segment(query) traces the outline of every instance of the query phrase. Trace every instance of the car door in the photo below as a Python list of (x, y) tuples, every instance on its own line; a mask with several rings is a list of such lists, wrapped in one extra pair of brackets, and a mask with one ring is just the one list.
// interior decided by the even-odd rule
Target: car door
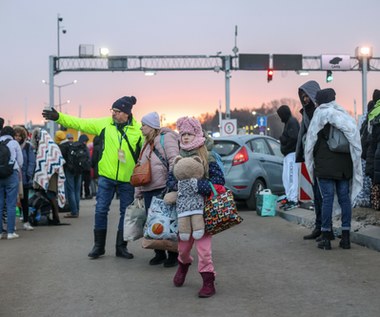
[(273, 153), (269, 146), (264, 137), (258, 137), (260, 138), (255, 138), (250, 141), (250, 146), (254, 154), (255, 159), (259, 161), (261, 166), (264, 170), (262, 175), (266, 175), (267, 186), (274, 192), (283, 192), (282, 177), (282, 161), (277, 158)]
[(282, 193), (284, 192), (283, 182), (282, 180), (283, 164), (283, 156), (281, 152), (280, 145), (281, 144), (277, 141), (266, 137), (266, 141), (269, 145), (271, 151), (272, 157), (273, 175), (274, 173), (273, 177), (275, 180), (275, 186), (276, 190), (274, 191)]

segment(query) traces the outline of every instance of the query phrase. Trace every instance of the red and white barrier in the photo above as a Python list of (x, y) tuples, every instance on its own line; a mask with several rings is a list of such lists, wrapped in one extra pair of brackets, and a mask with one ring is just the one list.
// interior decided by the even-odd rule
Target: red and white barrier
[(306, 167), (305, 163), (301, 163), (301, 167), (299, 170), (299, 200), (302, 201), (309, 201), (314, 199), (313, 193), (312, 182), (309, 174)]

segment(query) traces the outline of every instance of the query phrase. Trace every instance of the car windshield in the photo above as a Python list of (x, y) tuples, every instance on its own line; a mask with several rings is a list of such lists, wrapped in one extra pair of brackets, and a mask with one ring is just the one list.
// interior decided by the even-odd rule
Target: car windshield
[(228, 156), (234, 153), (240, 146), (240, 145), (234, 142), (218, 140), (219, 141), (214, 141), (214, 150), (221, 156)]

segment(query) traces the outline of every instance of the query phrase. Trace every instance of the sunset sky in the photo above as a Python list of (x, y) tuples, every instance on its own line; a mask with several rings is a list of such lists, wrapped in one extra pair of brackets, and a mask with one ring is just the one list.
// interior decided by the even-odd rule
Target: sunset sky
[[(60, 34), (61, 56), (78, 56), (79, 44), (94, 44), (96, 56), (101, 47), (108, 47), (111, 55), (214, 55), (220, 51), (225, 55), (233, 55), (235, 24), (238, 28), (237, 45), (240, 53), (283, 54), (302, 54), (306, 56), (318, 56), (322, 54), (346, 54), (354, 57), (356, 46), (372, 45), (375, 58), (380, 56), (380, 38), (378, 28), (378, 15), (380, 4), (379, 0), (316, 0), (259, 1), (251, 0), (193, 0), (189, 1), (173, 0), (112, 0), (106, 1), (68, 0), (64, 1), (46, 0), (0, 0), (0, 34), (2, 50), (0, 61), (0, 116), (5, 118), (7, 124), (19, 124), (31, 120), (35, 123), (42, 123), (41, 111), (49, 100), (48, 87), (41, 82), (49, 78), (49, 55), (57, 55), (57, 14), (61, 14), (67, 34)], [(70, 104), (62, 105), (63, 111), (77, 116), (81, 108), (81, 117), (92, 117), (107, 116), (112, 103), (118, 98), (125, 95), (134, 95), (138, 99), (133, 111), (138, 121), (146, 113), (156, 111), (165, 116), (168, 123), (180, 116), (187, 115), (198, 116), (202, 113), (216, 111), (221, 100), (223, 111), (225, 106), (225, 81), (223, 72), (188, 71), (184, 72), (158, 72), (156, 76), (146, 77), (143, 72), (63, 72), (55, 77), (55, 84), (61, 85), (77, 80), (77, 84), (62, 88), (62, 101), (71, 100)], [(361, 72), (334, 72), (333, 83), (325, 83), (326, 71), (313, 72), (307, 77), (302, 77), (291, 71), (276, 71), (272, 82), (267, 83), (265, 71), (234, 71), (231, 80), (231, 108), (252, 108), (275, 99), (286, 98), (298, 99), (298, 87), (308, 80), (317, 80), (323, 88), (332, 87), (337, 91), (337, 102), (352, 112), (355, 99), (357, 112), (361, 114), (362, 102)], [(368, 77), (368, 99), (375, 88), (380, 88), (380, 72), (369, 72)], [(56, 104), (58, 104), (58, 89), (56, 92)]]

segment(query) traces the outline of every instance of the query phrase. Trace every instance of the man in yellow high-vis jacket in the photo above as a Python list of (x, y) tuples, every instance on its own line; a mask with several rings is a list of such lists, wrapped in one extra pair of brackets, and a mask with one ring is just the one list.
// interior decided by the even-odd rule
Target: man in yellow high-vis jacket
[(132, 254), (128, 252), (127, 245), (123, 238), (123, 233), (124, 217), (126, 209), (133, 201), (134, 197), (134, 188), (130, 183), (130, 179), (140, 151), (143, 143), (143, 137), (140, 129), (141, 125), (132, 117), (132, 107), (137, 102), (134, 96), (129, 97), (125, 96), (115, 101), (111, 108), (112, 117), (94, 118), (90, 119), (80, 118), (57, 112), (54, 108), (50, 109), (45, 109), (42, 114), (45, 119), (52, 120), (68, 128), (72, 128), (86, 133), (100, 136), (102, 143), (102, 149), (100, 159), (98, 165), (99, 176), (98, 183), (98, 189), (96, 199), (94, 234), (94, 246), (88, 256), (94, 259), (104, 255), (107, 230), (107, 222), (110, 205), (116, 190), (118, 191), (120, 199), (120, 217), (117, 234), (116, 243), (116, 256), (123, 257), (129, 259), (133, 258)]

